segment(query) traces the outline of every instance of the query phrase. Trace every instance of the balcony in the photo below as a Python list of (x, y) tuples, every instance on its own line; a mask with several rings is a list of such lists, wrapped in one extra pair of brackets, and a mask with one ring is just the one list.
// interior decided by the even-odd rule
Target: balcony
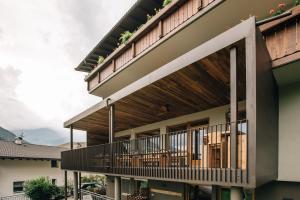
[[(109, 144), (98, 145), (80, 149), (66, 151), (62, 153), (62, 169), (68, 170), (85, 171), (124, 176), (135, 177), (139, 177), (164, 180), (179, 180), (183, 182), (200, 183), (198, 182), (211, 184), (218, 183), (244, 185), (248, 184), (248, 139), (247, 120), (211, 126), (205, 126), (193, 129), (171, 132), (165, 134), (135, 139), (116, 142)], [(231, 142), (231, 128), (236, 128), (237, 132), (236, 143)], [(236, 154), (237, 159), (235, 163), (231, 161), (232, 153)], [(231, 145), (236, 144), (235, 148)]]
[(190, 0), (184, 1), (180, 0), (176, 0), (161, 10), (157, 13), (139, 29), (135, 32), (128, 42), (119, 46), (107, 57), (103, 63), (97, 64), (96, 60), (91, 61), (89, 64), (94, 66), (92, 71), (86, 78), (89, 92), (93, 92), (97, 87), (101, 85), (115, 74), (122, 70), (126, 66), (145, 54), (147, 52), (160, 44), (160, 43), (184, 28), (188, 23), (192, 17), (198, 14), (202, 15), (222, 1), (216, 0)]
[[(73, 129), (86, 131), (88, 144), (93, 147), (67, 152), (62, 155), (63, 169), (71, 170), (99, 172), (112, 175), (132, 177), (143, 177), (155, 179), (187, 181), (206, 184), (245, 185), (251, 189), (268, 182), (276, 177), (277, 169), (276, 155), (277, 143), (277, 102), (276, 95), (277, 89), (275, 84), (271, 66), (271, 61), (261, 34), (257, 28), (254, 18), (250, 18), (173, 60), (109, 96), (102, 101), (82, 112), (65, 122), (64, 126), (72, 133)], [(169, 127), (203, 119), (209, 119), (209, 124), (223, 124), (205, 128), (205, 132), (197, 130), (201, 136), (195, 136), (190, 126), (178, 132), (165, 134)], [(112, 144), (106, 144), (112, 137), (119, 138), (149, 131), (159, 129), (160, 137), (156, 136), (150, 137), (150, 143), (145, 139), (140, 138), (136, 141), (123, 141)], [(242, 119), (247, 119), (246, 128), (236, 129), (223, 123), (227, 121), (235, 122)], [(238, 117), (238, 111), (245, 111), (245, 117)], [(230, 119), (225, 118), (225, 114), (230, 110)], [(215, 152), (215, 157), (208, 152)], [(231, 137), (238, 139), (230, 141)], [(200, 149), (193, 148), (198, 145)], [(244, 107), (239, 107), (242, 102)]]

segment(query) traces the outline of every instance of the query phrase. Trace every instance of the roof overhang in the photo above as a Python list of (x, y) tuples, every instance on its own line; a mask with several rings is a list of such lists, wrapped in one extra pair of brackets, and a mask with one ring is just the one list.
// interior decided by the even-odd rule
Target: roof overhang
[(75, 69), (79, 71), (89, 72), (93, 69), (93, 65), (97, 65), (98, 57), (101, 56), (105, 57), (114, 51), (118, 46), (120, 34), (126, 31), (134, 31), (138, 27), (143, 24), (147, 21), (147, 14), (153, 15), (155, 11), (153, 10), (156, 8), (160, 8), (162, 4), (163, 0), (138, 0), (113, 27), (101, 40), (92, 50), (85, 58)]
[[(205, 68), (206, 66), (203, 60), (208, 59), (207, 63), (212, 60), (216, 63), (219, 59), (224, 61), (223, 65), (226, 66), (228, 61), (226, 49), (232, 45), (244, 40), (246, 38), (252, 36), (256, 29), (255, 22), (255, 18), (252, 17), (204, 43), (181, 56), (166, 64), (115, 93), (111, 95), (99, 103), (64, 123), (65, 128), (71, 126), (76, 129), (91, 131), (106, 132), (108, 129), (108, 116), (107, 99), (112, 104), (116, 104), (116, 108), (121, 107), (120, 114), (123, 114), (123, 119), (116, 117), (116, 123), (120, 122), (121, 125), (119, 129), (128, 128), (128, 126), (122, 126), (128, 122), (122, 120), (130, 117), (132, 125), (135, 126), (142, 125), (151, 122), (147, 120), (141, 121), (137, 118), (131, 117), (135, 114), (138, 115), (137, 111), (142, 112), (145, 111), (139, 109), (145, 109), (149, 110), (153, 109), (154, 113), (158, 111), (157, 108), (151, 108), (151, 105), (145, 103), (143, 107), (139, 107), (133, 110), (135, 104), (141, 104), (142, 98), (147, 98), (151, 99), (150, 95), (153, 87), (155, 87), (156, 91), (168, 88), (168, 84), (162, 84), (169, 79), (169, 83), (180, 75), (190, 72), (194, 70), (195, 63), (198, 63), (205, 72), (209, 73), (209, 69)], [(221, 89), (214, 92), (219, 95), (219, 99), (215, 102), (203, 107), (203, 102), (194, 102), (190, 103), (201, 109), (207, 109), (211, 107), (224, 105), (228, 103), (226, 95), (219, 94), (226, 89), (226, 80), (223, 80), (223, 85), (215, 84)], [(184, 77), (191, 77), (200, 80), (191, 83), (190, 87), (195, 86), (196, 90), (203, 86), (203, 81), (201, 84), (201, 77), (193, 77), (196, 73), (191, 73)], [(167, 92), (161, 92), (172, 100), (172, 104), (176, 105), (175, 97), (171, 98), (168, 90)], [(152, 121), (161, 120), (165, 116), (159, 116), (151, 115), (150, 111), (149, 113), (152, 117)], [(185, 106), (185, 108), (190, 108), (190, 110), (183, 112), (190, 113), (198, 111), (191, 106)], [(161, 111), (169, 109), (160, 102), (155, 102), (156, 105), (161, 105)], [(127, 116), (124, 109), (132, 110), (131, 116)], [(156, 96), (155, 101), (164, 97)], [(174, 115), (166, 115), (166, 117), (174, 117)], [(211, 84), (211, 79), (205, 83)], [(181, 86), (175, 84), (175, 88)], [(220, 79), (222, 76), (213, 78)], [(222, 64), (218, 63), (216, 65), (222, 66)], [(226, 76), (226, 69), (223, 75)], [(179, 111), (178, 115), (183, 114)], [(155, 93), (157, 96), (159, 93)]]

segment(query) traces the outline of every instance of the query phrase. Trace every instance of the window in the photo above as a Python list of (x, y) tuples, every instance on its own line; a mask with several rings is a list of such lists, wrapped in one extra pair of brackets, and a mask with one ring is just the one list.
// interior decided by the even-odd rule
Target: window
[(58, 168), (58, 164), (57, 160), (51, 160), (51, 168)]
[(24, 181), (16, 181), (18, 182), (13, 182), (13, 191), (14, 193), (23, 192), (23, 189)]
[(56, 179), (52, 179), (52, 185), (56, 185)]

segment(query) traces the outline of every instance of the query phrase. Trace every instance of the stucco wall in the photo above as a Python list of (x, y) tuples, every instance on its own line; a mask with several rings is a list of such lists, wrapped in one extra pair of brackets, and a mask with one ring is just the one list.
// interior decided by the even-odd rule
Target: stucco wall
[(283, 182), (276, 181), (269, 183), (260, 187), (256, 189), (255, 194), (255, 199), (258, 200), (296, 200), (300, 199), (300, 183), (290, 182)]
[[(227, 106), (223, 106), (199, 112), (174, 118), (168, 120), (164, 120), (159, 122), (135, 128), (132, 129), (119, 132), (116, 133), (116, 137), (122, 137), (120, 136), (130, 135), (143, 132), (158, 129), (162, 130), (161, 131), (161, 133), (166, 130), (166, 127), (181, 124), (188, 122), (204, 119), (208, 118), (209, 120), (209, 124), (211, 125), (215, 125), (226, 122), (225, 114), (229, 111), (229, 105), (225, 105)], [(245, 109), (245, 102), (240, 102), (239, 105), (239, 109), (241, 110)]]
[(299, 155), (300, 151), (300, 92), (300, 83), (294, 83), (289, 85), (283, 86), (279, 88), (279, 170), (278, 179), (284, 181), (300, 181), (300, 173), (299, 169), (300, 163)]
[(49, 178), (51, 182), (51, 179), (56, 179), (56, 184), (59, 186), (63, 186), (64, 182), (64, 172), (60, 168), (60, 161), (58, 168), (51, 168), (51, 161), (25, 160), (0, 160), (0, 197), (14, 194), (13, 193), (13, 182), (18, 181), (24, 181), (32, 179), (43, 176)]

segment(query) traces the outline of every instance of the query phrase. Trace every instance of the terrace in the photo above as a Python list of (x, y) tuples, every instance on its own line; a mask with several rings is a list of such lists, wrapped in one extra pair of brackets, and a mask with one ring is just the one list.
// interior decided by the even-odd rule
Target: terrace
[[(101, 102), (76, 116), (65, 123), (65, 127), (70, 128), (72, 136), (74, 129), (87, 131), (88, 147), (81, 149), (68, 151), (62, 153), (62, 169), (80, 171), (91, 171), (116, 176), (124, 176), (194, 183), (230, 185), (253, 187), (272, 180), (277, 169), (275, 159), (271, 159), (276, 144), (276, 136), (272, 133), (276, 132), (276, 101), (273, 97), (276, 92), (269, 55), (260, 32), (256, 27), (254, 17), (245, 21), (186, 53), (106, 98)], [(128, 139), (117, 138), (117, 134), (156, 123), (164, 123), (171, 119), (194, 115), (196, 113), (203, 113), (204, 118), (198, 119), (197, 125), (191, 125), (175, 130), (170, 128), (164, 133), (160, 131), (156, 134), (146, 133), (144, 137)], [(211, 109), (218, 109), (223, 117), (227, 112), (224, 106), (230, 109), (228, 121), (214, 120), (210, 119), (204, 123), (205, 116), (212, 114)], [(263, 107), (265, 113), (257, 114)], [(270, 169), (268, 173), (264, 173), (266, 168)]]

